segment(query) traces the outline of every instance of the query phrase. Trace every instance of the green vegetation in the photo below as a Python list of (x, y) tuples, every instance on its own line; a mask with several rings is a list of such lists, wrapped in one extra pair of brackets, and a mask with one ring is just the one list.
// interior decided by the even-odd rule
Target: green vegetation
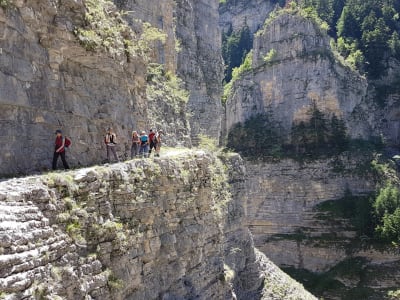
[(236, 151), (249, 158), (277, 158), (290, 157), (301, 160), (308, 159), (317, 159), (323, 157), (329, 157), (337, 155), (349, 149), (349, 140), (344, 122), (336, 116), (329, 117), (317, 108), (315, 103), (308, 112), (309, 117), (308, 121), (302, 121), (294, 124), (290, 133), (290, 142), (282, 138), (282, 129), (278, 122), (274, 120), (270, 116), (263, 114), (251, 117), (243, 123), (239, 123), (233, 126), (228, 135), (228, 140), (227, 147)]
[(0, 0), (0, 7), (4, 9), (10, 8), (13, 4), (13, 0)]
[(225, 71), (225, 82), (227, 83), (231, 81), (233, 74), (233, 70), (241, 65), (245, 60), (247, 55), (252, 48), (253, 39), (250, 31), (249, 27), (245, 24), (241, 30), (237, 32), (233, 32), (231, 28), (227, 33), (223, 33), (222, 40), (222, 55), (226, 66)]
[(178, 114), (184, 109), (189, 98), (189, 93), (184, 87), (184, 83), (176, 74), (169, 71), (166, 71), (164, 65), (153, 63), (149, 63), (147, 69), (147, 77), (146, 79), (148, 83), (146, 86), (146, 91), (149, 99), (153, 100), (158, 98), (167, 103), (168, 103), (175, 113)]
[(159, 30), (153, 27), (148, 23), (137, 21), (141, 25), (142, 31), (140, 35), (136, 34), (129, 26), (123, 18), (123, 13), (117, 11), (113, 2), (109, 0), (86, 0), (85, 3), (86, 8), (85, 23), (82, 28), (77, 28), (74, 32), (83, 47), (89, 51), (95, 51), (99, 49), (104, 49), (108, 52), (115, 58), (126, 55), (128, 60), (132, 57), (140, 56), (146, 60), (149, 59), (147, 54), (151, 49), (152, 44), (156, 41), (165, 42), (166, 35)]
[(329, 33), (333, 38), (337, 40), (337, 49), (346, 59), (351, 64), (361, 71), (367, 73), (370, 78), (378, 78), (385, 74), (388, 59), (390, 56), (400, 59), (400, 41), (399, 37), (400, 29), (398, 25), (400, 10), (400, 5), (398, 1), (394, 0), (299, 0), (300, 4), (303, 9), (307, 9), (311, 8), (315, 10), (320, 18), (326, 22), (330, 28)]
[(264, 57), (263, 59), (265, 63), (269, 64), (275, 59), (277, 55), (277, 51), (276, 50), (272, 48)]
[(376, 198), (373, 206), (376, 217), (378, 224), (376, 227), (376, 232), (379, 238), (385, 241), (390, 242), (397, 246), (400, 246), (400, 192), (399, 188), (389, 183), (380, 189)]
[(314, 273), (303, 269), (287, 268), (282, 269), (295, 279), (303, 283), (305, 288), (315, 295), (322, 297), (329, 295), (336, 295), (340, 289), (340, 291), (346, 290), (342, 295), (341, 291), (341, 299), (346, 300), (361, 299), (365, 299), (374, 293), (372, 289), (359, 286), (353, 288), (345, 286), (343, 283), (336, 279), (338, 277), (345, 277), (351, 280), (358, 281), (362, 278), (365, 271), (364, 266), (366, 261), (364, 259), (355, 257), (357, 258), (350, 258), (341, 262), (325, 273)]
[(271, 118), (263, 114), (258, 114), (245, 121), (244, 124), (240, 123), (233, 126), (228, 135), (227, 147), (242, 154), (244, 156), (250, 158), (263, 158), (265, 157), (280, 158), (283, 154), (282, 150), (283, 142), (279, 133), (279, 128)]
[(397, 291), (390, 291), (388, 292), (388, 296), (390, 300), (395, 300), (400, 299), (400, 290), (395, 290)]
[(234, 67), (232, 71), (231, 78), (230, 82), (224, 85), (224, 89), (222, 98), (222, 102), (225, 103), (230, 95), (231, 94), (234, 82), (239, 79), (241, 75), (247, 72), (252, 70), (253, 52), (254, 51), (249, 51), (251, 52), (248, 52), (244, 59), (242, 64), (238, 67)]
[(112, 290), (121, 290), (124, 286), (124, 281), (115, 276), (113, 272), (109, 270), (108, 272), (109, 274), (107, 283), (108, 287)]
[(344, 197), (338, 200), (331, 200), (323, 202), (316, 206), (315, 210), (324, 213), (319, 216), (319, 218), (329, 221), (333, 221), (338, 218), (342, 218), (349, 219), (353, 227), (357, 230), (358, 236), (367, 236), (371, 239), (373, 237), (375, 228), (373, 212), (373, 195), (361, 196), (353, 196), (350, 191), (347, 191)]

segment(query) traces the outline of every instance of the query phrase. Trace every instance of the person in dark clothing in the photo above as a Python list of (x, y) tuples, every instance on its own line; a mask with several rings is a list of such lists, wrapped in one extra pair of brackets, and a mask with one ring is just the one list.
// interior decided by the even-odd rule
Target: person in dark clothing
[(155, 135), (156, 133), (152, 130), (154, 129), (150, 129), (149, 132), (148, 136), (149, 142), (149, 150), (148, 155), (150, 156), (151, 153), (153, 148), (154, 148), (155, 150), (156, 146), (154, 142)]
[(58, 157), (61, 156), (62, 164), (63, 162), (64, 169), (69, 169), (69, 166), (66, 160), (65, 151), (65, 139), (62, 135), (62, 131), (60, 130), (56, 130), (55, 150), (54, 152), (52, 165), (52, 169), (55, 170), (57, 169), (57, 165)]

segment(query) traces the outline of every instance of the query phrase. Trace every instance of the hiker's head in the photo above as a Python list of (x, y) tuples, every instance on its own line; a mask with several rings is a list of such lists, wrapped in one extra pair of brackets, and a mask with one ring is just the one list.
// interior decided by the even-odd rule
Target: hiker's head
[(145, 131), (141, 131), (141, 135), (145, 135), (146, 134)]
[(62, 131), (59, 129), (58, 128), (55, 132), (55, 133), (57, 136), (61, 136), (62, 135)]
[(136, 136), (137, 135), (137, 131), (132, 131), (132, 136)]
[(161, 130), (159, 130), (158, 132), (159, 134), (163, 134), (165, 133)]
[(111, 133), (112, 132), (112, 128), (110, 127), (108, 127), (107, 130), (107, 132)]
[(153, 129), (150, 129), (149, 132), (153, 132)]

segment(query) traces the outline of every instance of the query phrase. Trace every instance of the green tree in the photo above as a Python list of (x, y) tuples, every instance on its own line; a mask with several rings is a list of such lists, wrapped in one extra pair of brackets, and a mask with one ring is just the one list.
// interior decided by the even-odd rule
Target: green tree
[(246, 23), (239, 32), (233, 32), (231, 27), (228, 32), (223, 34), (222, 41), (223, 42), (222, 49), (222, 53), (225, 64), (225, 82), (229, 82), (232, 77), (232, 72), (233, 68), (240, 66), (244, 60), (248, 52), (252, 49), (252, 45), (253, 41), (252, 36), (250, 29)]
[(385, 187), (381, 188), (378, 195), (375, 200), (373, 207), (378, 221), (378, 226), (376, 227), (376, 231), (379, 237), (385, 240), (399, 244), (400, 240), (400, 193), (399, 189), (391, 184), (387, 184)]

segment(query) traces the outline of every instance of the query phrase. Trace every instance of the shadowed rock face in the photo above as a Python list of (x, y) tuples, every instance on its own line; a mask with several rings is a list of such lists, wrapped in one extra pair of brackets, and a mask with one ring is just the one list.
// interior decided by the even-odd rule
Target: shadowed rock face
[(196, 143), (198, 134), (204, 134), (219, 140), (221, 130), (222, 108), (221, 103), (223, 72), (223, 63), (221, 53), (221, 33), (218, 24), (218, 0), (176, 0), (176, 16), (177, 20), (176, 29), (176, 34), (181, 44), (181, 50), (178, 54), (178, 73), (185, 82), (187, 88), (190, 92), (188, 107), (193, 142)]
[(285, 132), (289, 132), (293, 123), (307, 120), (310, 107), (315, 103), (320, 110), (329, 115), (335, 114), (339, 117), (343, 118), (352, 130), (348, 132), (352, 136), (367, 136), (366, 123), (362, 119), (354, 117), (357, 108), (365, 97), (367, 89), (367, 83), (365, 79), (342, 64), (336, 59), (330, 48), (328, 37), (310, 20), (294, 14), (287, 13), (277, 17), (256, 34), (254, 41), (252, 70), (246, 73), (234, 83), (231, 95), (228, 99), (226, 107), (227, 129), (229, 130), (234, 123), (241, 122), (258, 113), (269, 113), (275, 120), (281, 124)]
[(135, 160), (131, 162), (83, 169), (64, 173), (55, 173), (45, 176), (11, 180), (0, 182), (0, 290), (11, 299), (27, 297), (49, 297), (56, 299), (136, 299), (231, 299), (237, 295), (237, 299), (286, 299), (290, 296), (302, 299), (316, 299), (281, 271), (262, 254), (254, 249), (251, 237), (244, 225), (245, 170), (241, 158), (236, 155), (224, 159), (224, 163), (212, 155), (197, 150), (155, 160)]

